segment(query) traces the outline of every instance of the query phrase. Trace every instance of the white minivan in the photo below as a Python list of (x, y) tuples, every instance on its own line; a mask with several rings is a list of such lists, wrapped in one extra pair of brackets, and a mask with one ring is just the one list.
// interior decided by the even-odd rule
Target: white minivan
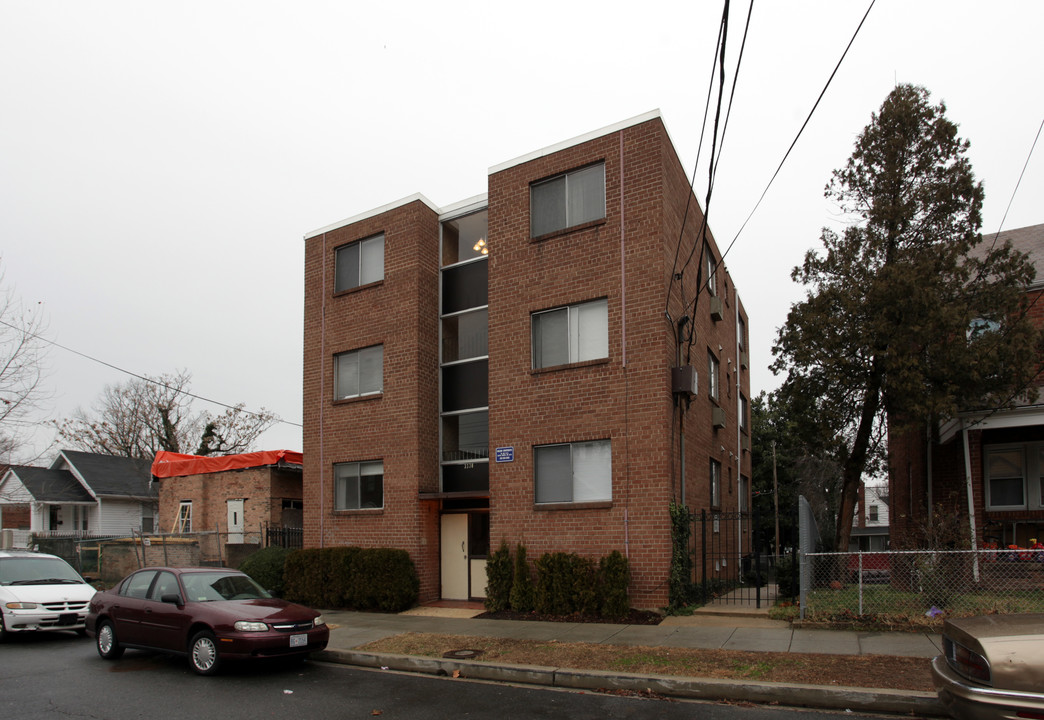
[(67, 562), (57, 556), (27, 551), (0, 550), (0, 640), (5, 639), (9, 633), (29, 631), (75, 631), (84, 636), (85, 619), (90, 601), (96, 591)]

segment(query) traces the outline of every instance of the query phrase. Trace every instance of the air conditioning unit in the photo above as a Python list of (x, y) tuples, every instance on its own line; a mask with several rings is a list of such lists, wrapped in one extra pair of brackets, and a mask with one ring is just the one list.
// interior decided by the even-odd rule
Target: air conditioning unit
[(710, 315), (711, 319), (717, 322), (722, 320), (724, 316), (723, 313), (723, 306), (721, 298), (715, 296), (711, 296), (710, 301)]
[(746, 369), (749, 367), (749, 359), (747, 351), (741, 351), (739, 356), (739, 360), (741, 368)]
[(724, 409), (715, 406), (712, 410), (712, 426), (716, 429), (724, 428), (726, 424), (726, 417)]
[(741, 449), (746, 451), (750, 451), (751, 447), (750, 437), (745, 434), (741, 434)]
[(677, 395), (682, 394), (686, 395), (690, 397), (697, 395), (698, 385), (698, 374), (695, 368), (690, 365), (672, 368), (672, 392)]

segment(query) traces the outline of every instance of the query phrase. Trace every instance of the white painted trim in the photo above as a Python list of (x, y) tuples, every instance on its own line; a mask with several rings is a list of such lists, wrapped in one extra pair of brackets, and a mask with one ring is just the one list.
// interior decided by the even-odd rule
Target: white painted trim
[(488, 208), (488, 193), (483, 193), (455, 203), (442, 208), (440, 211), (439, 221), (442, 222), (483, 210)]
[(415, 201), (420, 201), (438, 214), (441, 210), (421, 193), (416, 193), (409, 196), (326, 226), (305, 235), (304, 241), (323, 234), (382, 214), (406, 205)]
[(491, 175), (510, 168), (575, 146), (649, 121), (661, 117), (660, 110), (656, 109), (634, 117), (597, 130), (592, 131), (565, 141), (560, 142), (493, 166), (489, 170), (487, 174)]

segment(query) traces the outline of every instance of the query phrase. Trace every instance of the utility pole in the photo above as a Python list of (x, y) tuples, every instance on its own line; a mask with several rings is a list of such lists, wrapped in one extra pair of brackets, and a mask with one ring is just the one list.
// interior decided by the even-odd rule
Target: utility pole
[(776, 566), (778, 568), (779, 560), (780, 534), (779, 523), (779, 502), (778, 485), (776, 465), (776, 444), (774, 439), (772, 442), (773, 464), (773, 490), (775, 510), (775, 535), (774, 558)]

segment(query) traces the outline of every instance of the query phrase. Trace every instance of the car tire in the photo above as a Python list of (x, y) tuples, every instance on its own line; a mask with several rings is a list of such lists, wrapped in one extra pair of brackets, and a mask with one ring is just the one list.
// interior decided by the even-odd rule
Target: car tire
[(96, 636), (96, 646), (98, 653), (103, 659), (110, 660), (115, 660), (120, 658), (124, 653), (124, 648), (119, 644), (114, 625), (109, 621), (103, 621), (97, 625)]
[(194, 635), (189, 645), (189, 661), (193, 671), (200, 675), (208, 676), (216, 674), (221, 663), (218, 651), (216, 639), (213, 633), (207, 630), (203, 630)]
[(10, 634), (6, 629), (4, 625), (3, 618), (3, 614), (0, 610), (0, 642), (5, 642), (8, 638)]

